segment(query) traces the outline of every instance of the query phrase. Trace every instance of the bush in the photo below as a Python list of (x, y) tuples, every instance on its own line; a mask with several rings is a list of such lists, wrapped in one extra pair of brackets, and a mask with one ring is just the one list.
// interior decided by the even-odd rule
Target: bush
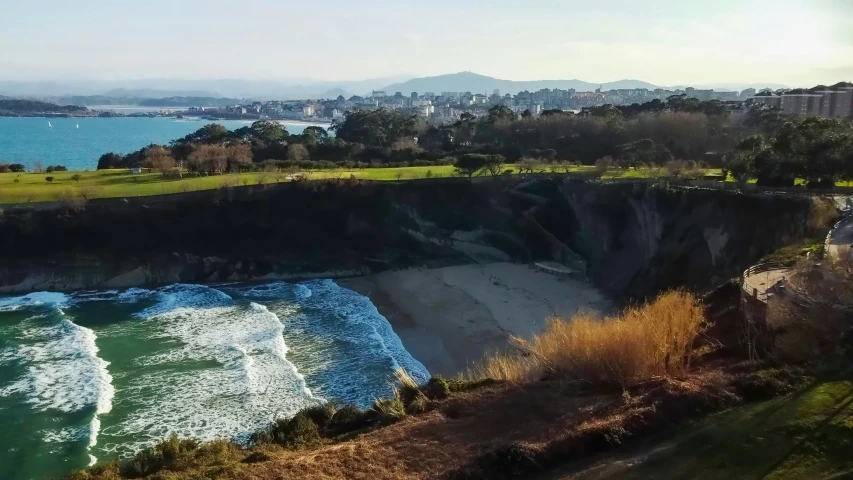
[(386, 424), (394, 423), (406, 417), (406, 412), (405, 405), (401, 397), (399, 390), (395, 388), (393, 397), (386, 399), (378, 399), (374, 402), (373, 411), (377, 413), (381, 423)]
[(52, 183), (54, 181), (55, 177), (51, 176), (48, 176), (44, 178), (48, 183)]
[(71, 178), (73, 181), (78, 182), (83, 177), (79, 174), (74, 174)]
[(501, 380), (528, 380), (549, 375), (584, 381), (599, 385), (628, 387), (654, 377), (683, 376), (697, 352), (693, 348), (694, 339), (706, 329), (702, 306), (692, 294), (681, 291), (671, 291), (661, 295), (651, 303), (627, 309), (619, 315), (601, 320), (585, 313), (576, 315), (568, 322), (558, 319), (552, 319), (546, 331), (529, 341), (514, 337), (514, 342), (526, 354), (513, 356), (506, 355), (492, 357), (472, 373)]
[(327, 428), (334, 433), (340, 433), (347, 432), (363, 428), (369, 424), (370, 418), (369, 412), (363, 411), (351, 404), (340, 406), (328, 423)]
[(295, 416), (290, 419), (280, 419), (267, 429), (263, 431), (253, 434), (251, 440), (253, 444), (274, 443), (290, 448), (301, 448), (317, 444), (321, 441), (320, 430), (317, 424), (311, 417), (317, 415), (319, 411), (312, 408), (298, 412)]
[(438, 400), (447, 398), (450, 395), (451, 391), (450, 385), (448, 381), (439, 375), (432, 376), (425, 387), (425, 393), (429, 399)]
[(132, 459), (125, 462), (120, 466), (121, 475), (130, 478), (144, 477), (172, 467), (178, 466), (179, 462), (196, 451), (199, 446), (199, 441), (188, 439), (180, 440), (176, 435), (159, 443), (152, 447), (139, 451)]

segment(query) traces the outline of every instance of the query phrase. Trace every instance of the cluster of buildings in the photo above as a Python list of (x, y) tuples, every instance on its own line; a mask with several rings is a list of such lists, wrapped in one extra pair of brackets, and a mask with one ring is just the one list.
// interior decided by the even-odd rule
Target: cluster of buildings
[(466, 92), (413, 92), (407, 95), (397, 92), (391, 95), (384, 91), (374, 91), (366, 96), (339, 97), (326, 100), (301, 100), (257, 102), (214, 109), (202, 107), (191, 107), (187, 113), (232, 118), (286, 119), (297, 120), (332, 120), (342, 118), (345, 112), (356, 109), (376, 109), (381, 108), (410, 111), (435, 123), (448, 123), (457, 121), (463, 112), (469, 112), (477, 116), (485, 115), (491, 106), (504, 105), (519, 114), (528, 111), (535, 116), (552, 109), (575, 111), (606, 104), (619, 105), (641, 104), (655, 100), (665, 101), (673, 95), (684, 95), (704, 101), (715, 100), (725, 102), (730, 110), (743, 112), (750, 103), (758, 103), (791, 114), (847, 118), (853, 114), (853, 84), (840, 83), (835, 86), (772, 92), (768, 90), (757, 92), (754, 88), (740, 91), (721, 91), (689, 88), (679, 89), (616, 89), (605, 91), (599, 88), (592, 92), (578, 92), (573, 89), (542, 89), (535, 92), (523, 91), (513, 95), (494, 90), (491, 94)]
[(321, 102), (295, 100), (293, 101), (279, 101), (255, 102), (243, 105), (230, 105), (223, 107), (190, 107), (186, 113), (193, 115), (230, 118), (245, 118), (292, 120), (300, 120), (305, 119), (314, 120), (331, 119), (343, 117), (343, 111), (332, 108), (327, 110)]
[(774, 92), (767, 90), (759, 93), (753, 97), (752, 102), (779, 109), (785, 114), (805, 116), (818, 116), (834, 118), (851, 118), (853, 114), (853, 84), (838, 84), (832, 87), (816, 87), (808, 90), (802, 89)]
[(385, 91), (375, 91), (366, 97), (355, 96), (348, 99), (339, 96), (335, 103), (335, 108), (339, 111), (346, 111), (354, 108), (371, 109), (379, 108), (398, 109), (408, 109), (436, 123), (452, 122), (458, 119), (462, 112), (468, 111), (476, 115), (483, 114), (493, 105), (504, 105), (519, 114), (528, 111), (534, 116), (551, 109), (579, 111), (584, 108), (607, 104), (618, 105), (642, 104), (656, 99), (664, 101), (671, 96), (684, 94), (701, 100), (740, 101), (753, 97), (756, 93), (754, 89), (749, 89), (739, 92), (729, 91), (702, 90), (693, 88), (679, 89), (617, 89), (604, 91), (600, 88), (593, 92), (578, 92), (573, 89), (543, 89), (534, 92), (522, 91), (515, 95), (507, 94), (501, 95), (500, 90), (494, 90), (491, 94), (466, 92), (412, 92), (409, 96), (398, 92), (390, 96)]

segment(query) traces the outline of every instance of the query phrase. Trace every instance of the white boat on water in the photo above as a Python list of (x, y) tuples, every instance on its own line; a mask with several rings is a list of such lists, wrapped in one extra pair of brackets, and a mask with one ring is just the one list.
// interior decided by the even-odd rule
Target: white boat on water
[(50, 121), (48, 123), (49, 128), (52, 128), (52, 125)]
[(76, 128), (79, 129), (79, 124), (76, 124)]

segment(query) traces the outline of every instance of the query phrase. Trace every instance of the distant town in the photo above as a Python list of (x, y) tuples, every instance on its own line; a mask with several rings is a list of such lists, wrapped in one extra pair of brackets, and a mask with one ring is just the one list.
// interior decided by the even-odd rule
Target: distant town
[(682, 95), (704, 101), (719, 101), (734, 114), (744, 114), (748, 105), (757, 103), (770, 107), (781, 109), (783, 113), (841, 118), (849, 118), (853, 109), (853, 84), (842, 82), (830, 87), (822, 86), (806, 89), (757, 91), (751, 88), (738, 91), (722, 91), (690, 88), (670, 90), (664, 89), (618, 89), (603, 91), (599, 88), (592, 92), (578, 92), (573, 89), (542, 89), (535, 92), (521, 91), (514, 95), (495, 90), (490, 93), (454, 92), (413, 92), (406, 94), (399, 92), (374, 91), (368, 96), (339, 97), (329, 100), (304, 100), (253, 102), (249, 104), (218, 107), (191, 107), (182, 114), (218, 118), (248, 118), (317, 121), (341, 119), (346, 111), (357, 109), (368, 110), (381, 108), (409, 111), (436, 124), (452, 123), (458, 121), (462, 113), (466, 112), (479, 116), (487, 115), (489, 108), (495, 105), (505, 105), (519, 115), (526, 113), (535, 117), (548, 110), (572, 111), (579, 113), (586, 109), (603, 105), (622, 105), (641, 104), (656, 100), (664, 102), (670, 97)]
[(525, 90), (515, 94), (503, 93), (499, 90), (481, 93), (448, 91), (436, 92), (389, 92), (378, 89), (365, 96), (339, 96), (333, 99), (257, 101), (202, 97), (174, 97), (159, 99), (145, 99), (139, 105), (163, 107), (157, 111), (124, 113), (109, 106), (84, 110), (70, 110), (67, 106), (48, 112), (47, 103), (26, 101), (44, 110), (9, 112), (0, 107), (0, 115), (37, 116), (182, 116), (200, 117), (211, 120), (230, 119), (281, 120), (319, 122), (329, 122), (342, 119), (347, 111), (385, 109), (411, 113), (438, 125), (457, 122), (465, 111), (476, 117), (488, 115), (488, 109), (496, 105), (504, 105), (520, 116), (539, 116), (544, 112), (557, 110), (581, 113), (588, 109), (605, 105), (621, 106), (659, 101), (664, 102), (672, 96), (692, 97), (702, 101), (718, 102), (733, 115), (745, 114), (750, 106), (756, 104), (781, 110), (783, 114), (840, 118), (850, 118), (853, 113), (853, 83), (841, 82), (831, 86), (822, 85), (807, 89), (757, 90), (751, 87), (740, 91), (687, 88), (682, 89), (644, 88), (616, 89), (581, 92), (574, 89), (544, 88), (534, 92)]

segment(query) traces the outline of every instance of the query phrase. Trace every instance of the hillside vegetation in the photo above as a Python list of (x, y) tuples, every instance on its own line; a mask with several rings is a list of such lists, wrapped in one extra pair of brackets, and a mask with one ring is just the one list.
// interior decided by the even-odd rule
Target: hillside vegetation
[[(705, 322), (696, 299), (685, 292), (670, 292), (648, 305), (630, 308), (621, 316), (605, 320), (599, 331), (580, 316), (576, 327), (554, 321), (551, 328), (515, 355), (502, 357), (510, 364), (534, 356), (533, 364), (542, 375), (523, 375), (506, 382), (474, 375), (467, 380), (447, 380), (435, 376), (425, 385), (415, 385), (404, 372), (398, 372), (398, 385), (393, 398), (380, 400), (367, 412), (333, 403), (304, 410), (291, 419), (283, 419), (254, 436), (248, 450), (224, 441), (202, 444), (189, 440), (169, 439), (122, 462), (102, 464), (71, 476), (75, 480), (113, 480), (124, 478), (190, 479), (195, 478), (260, 479), (368, 478), (374, 480), (410, 478), (415, 479), (515, 478), (540, 472), (565, 462), (612, 450), (691, 417), (793, 390), (804, 381), (797, 370), (761, 369), (758, 364), (700, 370), (688, 368), (689, 361), (698, 355), (696, 340)], [(566, 356), (550, 349), (570, 343), (587, 354)], [(617, 353), (617, 347), (625, 346), (629, 335), (641, 338), (635, 345), (643, 347)], [(607, 375), (601, 367), (618, 360), (620, 375)], [(650, 346), (670, 344), (669, 353), (649, 351)], [(666, 341), (645, 338), (661, 327), (672, 332), (658, 331)], [(655, 317), (655, 327), (649, 328), (636, 320)], [(587, 358), (581, 369), (576, 361)]]

